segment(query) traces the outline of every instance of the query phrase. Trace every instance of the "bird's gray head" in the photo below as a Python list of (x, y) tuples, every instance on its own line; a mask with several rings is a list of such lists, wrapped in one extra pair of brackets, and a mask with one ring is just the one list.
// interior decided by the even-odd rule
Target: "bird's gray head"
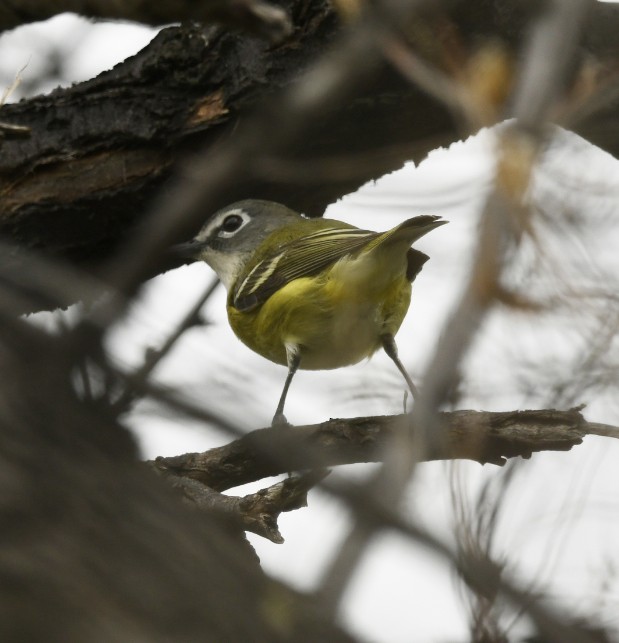
[(187, 258), (205, 261), (214, 269), (227, 289), (231, 287), (260, 244), (275, 230), (298, 221), (302, 216), (281, 204), (269, 201), (248, 199), (234, 203), (216, 212), (207, 222), (191, 242), (177, 246), (177, 250)]

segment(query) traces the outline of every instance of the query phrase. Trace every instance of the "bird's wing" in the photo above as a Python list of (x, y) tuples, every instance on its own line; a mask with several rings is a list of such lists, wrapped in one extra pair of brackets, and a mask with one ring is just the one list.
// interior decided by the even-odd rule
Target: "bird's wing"
[(235, 308), (241, 311), (248, 311), (265, 302), (269, 297), (286, 284), (295, 279), (312, 276), (318, 273), (347, 255), (357, 252), (369, 243), (383, 234), (356, 228), (331, 227), (294, 240), (276, 249), (254, 266), (246, 276), (240, 279), (233, 292), (232, 303)]

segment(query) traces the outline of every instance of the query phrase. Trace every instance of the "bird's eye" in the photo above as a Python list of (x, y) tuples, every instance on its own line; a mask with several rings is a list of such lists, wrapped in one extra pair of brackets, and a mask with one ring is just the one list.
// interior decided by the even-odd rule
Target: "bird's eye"
[(240, 208), (235, 208), (223, 213), (212, 225), (207, 232), (213, 239), (216, 238), (220, 241), (234, 237), (238, 232), (241, 229), (251, 221), (251, 216), (244, 210)]
[(224, 232), (228, 233), (232, 233), (236, 231), (243, 225), (244, 221), (242, 217), (237, 214), (231, 214), (225, 218), (222, 224), (220, 229)]

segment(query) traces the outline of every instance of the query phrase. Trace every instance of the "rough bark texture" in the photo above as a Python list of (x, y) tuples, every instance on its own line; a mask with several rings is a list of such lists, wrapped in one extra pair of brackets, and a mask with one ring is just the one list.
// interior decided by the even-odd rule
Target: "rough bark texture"
[(10, 29), (26, 23), (45, 20), (62, 12), (72, 12), (89, 18), (126, 20), (155, 25), (168, 24), (185, 20), (191, 20), (211, 22), (215, 21), (252, 31), (274, 40), (279, 39), (290, 33), (290, 25), (285, 13), (280, 8), (253, 0), (202, 0), (198, 2), (191, 0), (164, 0), (154, 3), (147, 3), (142, 0), (123, 0), (119, 2), (111, 2), (107, 0), (18, 0), (0, 0), (0, 31)]
[[(291, 83), (328, 47), (342, 28), (331, 4), (323, 0), (285, 2), (294, 24), (294, 33), (275, 47), (243, 34), (192, 25), (165, 29), (139, 54), (93, 80), (0, 109), (0, 121), (30, 127), (30, 136), (3, 141), (0, 163), (0, 233), (19, 244), (64, 257), (79, 267), (91, 268), (110, 255), (131, 226), (143, 217), (172, 176), (179, 160), (234, 135), (235, 124), (258, 105)], [(431, 149), (458, 139), (463, 134), (446, 108), (384, 66), (366, 87), (316, 122), (304, 124), (304, 132), (282, 162), (247, 181), (240, 175), (235, 186), (220, 196), (219, 205), (247, 197), (274, 199), (313, 216), (321, 215), (327, 205), (371, 179), (400, 167), (405, 160), (421, 160)], [(518, 2), (480, 0), (456, 4), (449, 14), (435, 14), (417, 20), (411, 30), (411, 39), (422, 56), (455, 75), (463, 71), (468, 55), (487, 38), (500, 38), (517, 50), (529, 9)], [(616, 68), (618, 9), (597, 3), (583, 47), (609, 72)], [(619, 149), (619, 129), (616, 116), (617, 98), (610, 90), (594, 113), (583, 113), (574, 128), (614, 155)]]
[[(153, 466), (177, 475), (191, 478), (219, 491), (292, 470), (300, 470), (355, 463), (380, 461), (385, 445), (397, 430), (406, 430), (411, 416), (400, 415), (328, 420), (322, 424), (284, 429), (276, 428), (260, 429), (224, 446), (201, 453), (193, 453), (157, 459)], [(587, 424), (577, 408), (569, 411), (535, 410), (516, 412), (481, 412), (465, 410), (440, 414), (447, 436), (447, 441), (438, 452), (428, 453), (427, 460), (450, 459), (468, 459), (483, 463), (504, 464), (506, 458), (520, 456), (528, 459), (534, 452), (549, 450), (568, 450), (581, 442), (583, 437), (588, 434)]]

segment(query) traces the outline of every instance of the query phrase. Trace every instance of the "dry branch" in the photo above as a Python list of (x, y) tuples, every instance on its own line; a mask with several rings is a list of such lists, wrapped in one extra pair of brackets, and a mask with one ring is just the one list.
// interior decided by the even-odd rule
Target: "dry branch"
[[(410, 420), (410, 416), (400, 415), (339, 419), (335, 419), (316, 425), (294, 427), (289, 429), (271, 428), (257, 430), (224, 446), (204, 452), (156, 458), (156, 468), (168, 470), (171, 474), (196, 480), (218, 491), (287, 472), (362, 462), (376, 462), (381, 460), (382, 451), (390, 438)], [(518, 456), (528, 458), (535, 452), (551, 450), (567, 450), (580, 443), (588, 433), (588, 424), (577, 408), (565, 411), (549, 410), (531, 410), (515, 412), (482, 412), (466, 410), (441, 414), (441, 421), (448, 438), (442, 449), (428, 454), (427, 460), (450, 459), (468, 459), (483, 463), (502, 465), (506, 459)]]
[(203, 510), (220, 514), (232, 521), (246, 531), (252, 532), (278, 544), (282, 544), (284, 540), (278, 528), (277, 519), (281, 513), (295, 510), (307, 506), (307, 493), (327, 475), (326, 471), (319, 470), (293, 476), (259, 491), (242, 497), (224, 495), (194, 479), (175, 475), (157, 460), (153, 465), (154, 470), (163, 475), (171, 482), (172, 486), (180, 490), (187, 501)]

